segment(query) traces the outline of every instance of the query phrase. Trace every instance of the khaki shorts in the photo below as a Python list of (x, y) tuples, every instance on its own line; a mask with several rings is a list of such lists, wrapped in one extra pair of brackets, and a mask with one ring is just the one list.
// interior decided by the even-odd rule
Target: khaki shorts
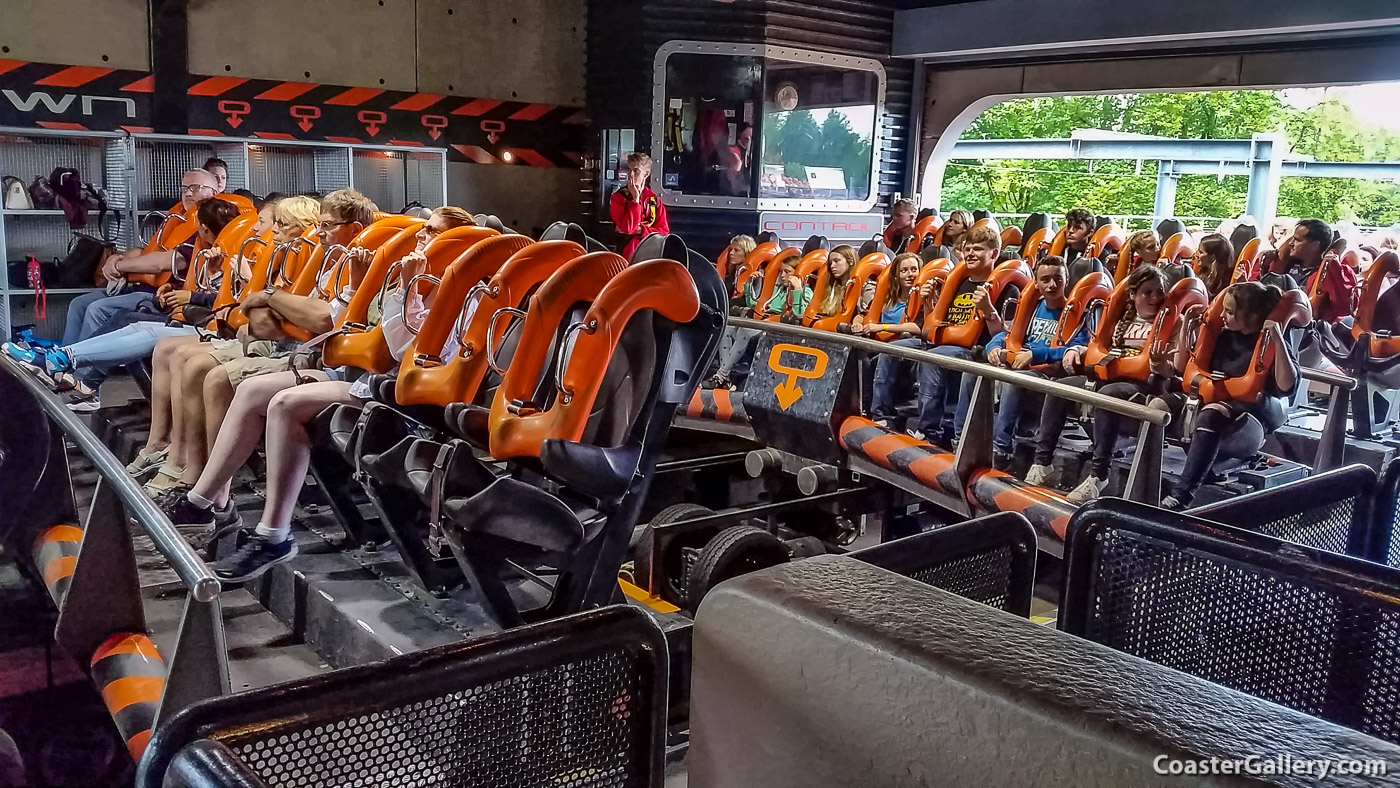
[(240, 340), (212, 340), (210, 344), (209, 352), (219, 364), (226, 364), (237, 359), (248, 358), (264, 358), (270, 356), (275, 350), (275, 343), (268, 340), (256, 340), (249, 343), (246, 354)]
[(232, 386), (237, 387), (241, 382), (256, 376), (278, 372), (288, 371), (289, 358), (247, 357), (239, 357), (228, 361), (220, 361), (222, 369), (227, 373)]

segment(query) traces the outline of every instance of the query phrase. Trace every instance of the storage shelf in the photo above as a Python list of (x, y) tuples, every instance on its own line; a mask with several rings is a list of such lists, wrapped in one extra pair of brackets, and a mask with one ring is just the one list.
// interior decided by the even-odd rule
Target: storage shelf
[[(84, 294), (105, 288), (91, 287), (84, 288), (49, 288), (44, 292), (49, 295)], [(11, 288), (4, 291), (11, 295), (25, 296), (26, 295), (35, 295), (36, 291), (32, 289), (17, 289)]]
[[(0, 212), (6, 216), (65, 216), (64, 212), (60, 209), (31, 209), (25, 210), (9, 209), (5, 209)], [(109, 206), (108, 210), (115, 210), (119, 212), (125, 210), (122, 206)], [(86, 212), (90, 215), (95, 215), (99, 212), (95, 209), (90, 209)]]

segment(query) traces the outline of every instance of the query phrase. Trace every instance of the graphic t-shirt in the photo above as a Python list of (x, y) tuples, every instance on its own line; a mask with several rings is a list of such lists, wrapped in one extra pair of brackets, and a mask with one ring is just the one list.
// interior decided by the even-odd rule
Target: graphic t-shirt
[[(975, 290), (986, 282), (975, 282), (965, 277), (957, 286), (954, 297), (947, 310), (944, 320), (948, 325), (964, 325), (975, 315)], [(1004, 288), (994, 307), (1006, 318), (1006, 307), (1009, 302), (1019, 297), (1020, 289), (1013, 284)], [(985, 326), (976, 343), (984, 346), (991, 337), (991, 333)]]
[(1139, 356), (1150, 337), (1154, 321), (1137, 316), (1125, 328), (1120, 341), (1116, 338), (1110, 350), (1118, 351), (1121, 357), (1127, 358)]
[(1037, 307), (1026, 330), (1025, 342), (1028, 347), (1033, 347), (1042, 345), (1047, 346), (1053, 342), (1059, 319), (1062, 310), (1053, 310), (1042, 301)]

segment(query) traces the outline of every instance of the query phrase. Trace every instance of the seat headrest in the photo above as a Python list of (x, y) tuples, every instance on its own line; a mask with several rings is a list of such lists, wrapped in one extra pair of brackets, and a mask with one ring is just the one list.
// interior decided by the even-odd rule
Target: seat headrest
[(684, 263), (688, 260), (688, 250), (682, 239), (676, 235), (658, 233), (649, 235), (638, 244), (629, 262), (633, 264), (656, 259), (669, 259)]
[(474, 221), (477, 225), (487, 227), (503, 233), (507, 230), (503, 223), (497, 216), (483, 213), (477, 214), (473, 217)]
[(940, 245), (929, 245), (919, 251), (920, 257), (925, 264), (941, 258), (948, 258), (951, 252), (948, 247)]
[(972, 212), (973, 217), (975, 221), (986, 219), (991, 219), (991, 214), (988, 210), (979, 209)]
[(548, 226), (541, 235), (540, 240), (569, 240), (589, 249), (587, 234), (578, 224), (559, 221)]
[(1101, 228), (1112, 224), (1113, 222), (1112, 217), (1105, 215), (1098, 215), (1095, 217), (1094, 230), (1096, 231)]
[(757, 244), (761, 244), (769, 242), (774, 243), (781, 248), (785, 245), (777, 233), (770, 231), (765, 231), (758, 234), (755, 239)]
[(882, 253), (892, 260), (895, 254), (885, 245), (881, 239), (873, 238), (861, 244), (858, 255), (862, 259), (868, 255), (878, 253)]
[(933, 217), (936, 213), (934, 209), (930, 207), (927, 207), (920, 210), (916, 215), (915, 220), (916, 224), (926, 218)]
[(1049, 230), (1052, 237), (1056, 229), (1052, 220), (1048, 214), (1044, 212), (1036, 212), (1029, 215), (1021, 230), (1023, 239), (1029, 239), (1032, 234), (1039, 230), (1045, 228)]
[(1238, 250), (1242, 250), (1246, 244), (1259, 237), (1259, 230), (1252, 220), (1241, 220), (1232, 232), (1229, 238), (1232, 249)]
[(1163, 243), (1168, 239), (1174, 235), (1181, 234), (1185, 234), (1186, 230), (1185, 224), (1181, 220), (1174, 218), (1168, 218), (1163, 220), (1155, 227), (1158, 237), (1159, 243)]
[(831, 242), (824, 236), (812, 235), (802, 247), (802, 252), (804, 256), (809, 253), (820, 249), (829, 251), (831, 248)]

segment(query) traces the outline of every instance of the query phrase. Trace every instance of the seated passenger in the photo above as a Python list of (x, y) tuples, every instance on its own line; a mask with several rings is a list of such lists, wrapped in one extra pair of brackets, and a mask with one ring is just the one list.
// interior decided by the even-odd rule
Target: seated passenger
[[(236, 554), (213, 565), (214, 573), (226, 582), (244, 582), (297, 554), (289, 533), (292, 513), (309, 466), (311, 445), (305, 425), (326, 408), (335, 404), (367, 401), (371, 396), (362, 370), (342, 368), (268, 374), (238, 389), (210, 456), (211, 460), (187, 495), (167, 500), (165, 508), (175, 526), (201, 529), (193, 541), (200, 548), (242, 525), (229, 497), (231, 479), (264, 438), (267, 452), (267, 488), (263, 514)], [(413, 332), (420, 328), (431, 306), (432, 294), (408, 293), (408, 283), (426, 268), (425, 248), (443, 231), (473, 223), (464, 209), (447, 206), (435, 210), (418, 234), (416, 249), (402, 258), (398, 281), (390, 286), (379, 320), (392, 357), (398, 361), (414, 343)], [(270, 301), (268, 309), (296, 311), (300, 298), (283, 293)]]
[[(1208, 473), (1222, 451), (1222, 443), (1230, 441), (1229, 456), (1242, 459), (1252, 455), (1262, 447), (1265, 438), (1285, 421), (1284, 399), (1292, 393), (1299, 378), (1297, 359), (1279, 324), (1269, 319), (1283, 292), (1274, 287), (1252, 282), (1232, 285), (1223, 294), (1222, 329), (1216, 339), (1209, 363), (1209, 371), (1234, 378), (1246, 374), (1251, 366), (1260, 332), (1269, 332), (1271, 342), (1287, 351), (1274, 354), (1265, 389), (1256, 402), (1231, 400), (1203, 405), (1197, 416), (1181, 477), (1163, 502), (1165, 509), (1182, 509), (1190, 506)], [(1184, 366), (1184, 355), (1179, 361)], [(1191, 348), (1182, 348), (1184, 354)]]
[(1086, 250), (1095, 230), (1095, 216), (1091, 211), (1085, 208), (1075, 208), (1068, 211), (1065, 215), (1065, 239), (1064, 260), (1066, 264), (1072, 263), (1082, 255)]
[[(172, 264), (172, 252), (145, 253), (138, 248), (123, 253), (110, 255), (99, 269), (103, 280), (110, 283), (108, 290), (99, 290), (79, 296), (69, 303), (62, 345), (71, 345), (98, 334), (119, 312), (136, 310), (143, 304), (155, 305), (155, 288), (148, 285), (127, 281), (127, 276), (133, 274), (158, 274), (168, 271)], [(214, 175), (202, 169), (193, 169), (184, 174), (181, 187), (182, 205), (187, 212), (216, 195), (218, 180)], [(176, 249), (177, 256), (183, 259), (182, 267), (187, 267), (193, 256), (194, 245), (192, 241)]]
[(917, 207), (913, 199), (907, 198), (901, 198), (893, 203), (891, 210), (891, 218), (882, 235), (884, 245), (898, 255), (913, 237)]
[[(962, 237), (961, 264), (966, 266), (967, 274), (959, 283), (943, 322), (952, 326), (968, 324), (976, 311), (982, 318), (982, 331), (971, 346), (942, 345), (927, 347), (930, 352), (955, 358), (972, 359), (981, 355), (982, 349), (992, 336), (1004, 330), (1009, 318), (1004, 316), (1020, 294), (1020, 288), (1013, 284), (1003, 288), (994, 304), (987, 283), (993, 274), (1000, 251), (1000, 234), (991, 226), (971, 227)], [(921, 364), (919, 370), (919, 415), (916, 428), (910, 433), (923, 439), (950, 447), (959, 438), (966, 418), (970, 388), (960, 386), (961, 376), (931, 364)], [(957, 400), (953, 414), (947, 413), (946, 400), (950, 394)]]
[[(1121, 318), (1113, 328), (1109, 350), (1122, 357), (1134, 357), (1150, 350), (1146, 344), (1152, 332), (1155, 319), (1165, 299), (1166, 277), (1155, 265), (1142, 265), (1127, 277), (1128, 305)], [(1112, 455), (1118, 436), (1131, 425), (1120, 415), (1096, 410), (1093, 415), (1093, 450), (1090, 474), (1067, 496), (1071, 501), (1084, 502), (1100, 495), (1107, 485)], [(1070, 403), (1058, 397), (1046, 397), (1042, 409), (1033, 464), (1026, 476), (1027, 483), (1045, 486), (1051, 474), (1054, 454), (1065, 425)], [(1096, 382), (1096, 389), (1100, 394), (1147, 404), (1153, 392), (1148, 382), (1133, 380)], [(1087, 343), (1066, 348), (1062, 358), (1062, 368), (1069, 377), (1062, 381), (1067, 385), (1082, 387), (1089, 383), (1083, 365), (1087, 347)]]
[(868, 282), (869, 298), (863, 292), (862, 297), (863, 311), (858, 313), (852, 325), (852, 333), (870, 336), (882, 333), (904, 333), (917, 335), (922, 330), (914, 315), (905, 315), (922, 263), (921, 257), (914, 253), (905, 253), (897, 256), (892, 264), (895, 269), (892, 287), (878, 321), (864, 322), (874, 297), (875, 282)]
[(646, 236), (655, 233), (668, 234), (670, 230), (665, 205), (648, 185), (652, 170), (652, 161), (649, 155), (639, 152), (628, 154), (625, 183), (610, 196), (610, 214), (619, 238), (622, 256), (630, 259), (636, 248)]
[[(294, 367), (315, 366), (316, 355), (297, 354), (298, 345), (280, 332), (283, 319), (314, 336), (333, 329), (335, 319), (343, 310), (374, 254), (368, 248), (351, 248), (345, 261), (350, 282), (329, 302), (317, 297), (298, 296), (272, 288), (250, 294), (241, 303), (248, 320), (246, 337), (270, 342), (235, 341), (212, 348), (208, 344), (176, 346), (168, 366), (179, 375), (170, 385), (172, 424), (177, 439), (168, 459), (145, 489), (156, 496), (173, 495), (188, 489), (199, 477), (235, 393), (250, 378), (284, 372)], [(374, 221), (375, 205), (355, 190), (341, 190), (328, 195), (320, 207), (319, 236), (323, 248), (348, 244)]]
[(1114, 275), (1115, 281), (1120, 281), (1139, 267), (1145, 265), (1157, 266), (1162, 248), (1155, 232), (1149, 229), (1132, 233), (1125, 241), (1117, 256), (1110, 259), (1107, 266)]
[[(798, 249), (787, 249), (779, 254), (779, 273), (770, 298), (765, 307), (767, 314), (783, 316), (784, 321), (804, 311), (813, 291), (795, 276), (796, 267), (802, 258)], [(731, 378), (735, 368), (745, 357), (751, 354), (760, 333), (757, 329), (728, 326), (722, 338), (718, 355), (719, 364), (715, 373), (704, 385), (710, 389), (733, 389), (734, 385)], [(757, 307), (763, 286), (763, 277), (756, 273), (745, 283), (744, 294), (731, 302), (731, 309), (748, 318)]]
[(215, 177), (215, 188), (216, 194), (222, 194), (227, 191), (229, 174), (227, 163), (223, 159), (216, 157), (209, 157), (200, 167)]
[(732, 291), (738, 272), (744, 261), (757, 245), (755, 240), (752, 236), (741, 234), (733, 237), (726, 249), (726, 261), (724, 279), (727, 292)]
[[(1089, 342), (1090, 326), (1087, 319), (1067, 345), (1055, 346), (1054, 341), (1068, 297), (1066, 289), (1067, 265), (1063, 258), (1051, 255), (1041, 259), (1034, 267), (1034, 285), (1041, 297), (1029, 324), (1020, 350), (1013, 357), (1005, 348), (1008, 331), (1004, 330), (993, 337), (987, 345), (986, 359), (991, 365), (1019, 370), (1027, 370), (1034, 365), (1054, 365), (1044, 374), (1057, 378), (1068, 375), (1061, 363), (1069, 347), (1083, 348)], [(1021, 418), (1023, 399), (1030, 395), (1018, 386), (1003, 385), (994, 424), (993, 443), (994, 468), (1002, 470), (1010, 466), (1013, 457), (1016, 428)], [(1042, 408), (1032, 406), (1038, 414)]]
[(1202, 281), (1210, 298), (1212, 299), (1230, 285), (1234, 274), (1235, 264), (1235, 253), (1228, 239), (1223, 234), (1211, 233), (1202, 238), (1191, 259), (1191, 267)]
[[(111, 368), (141, 360), (151, 354), (160, 339), (178, 336), (197, 337), (197, 327), (173, 320), (138, 320), (114, 331), (98, 335), (69, 346), (59, 346), (41, 354), (5, 343), (4, 352), (14, 358), (41, 365), (60, 388), (72, 388), (77, 394), (77, 399), (68, 403), (68, 407), (77, 412), (90, 412), (100, 408), (99, 389)], [(197, 236), (210, 248), (224, 227), (238, 215), (238, 208), (226, 201), (215, 198), (199, 204), (197, 211)], [(175, 308), (191, 304), (212, 307), (216, 293), (176, 289), (167, 284), (157, 290), (158, 306), (169, 315)], [(272, 225), (272, 209), (265, 206), (253, 231), (256, 235)], [(220, 266), (218, 253), (212, 253), (207, 265), (213, 267)]]
[(975, 222), (970, 211), (958, 209), (951, 212), (947, 220), (941, 228), (942, 233), (939, 248), (928, 254), (922, 255), (926, 261), (943, 257), (950, 259), (955, 263), (959, 262), (957, 253), (960, 248), (963, 235)]
[[(817, 308), (817, 316), (823, 318), (841, 314), (848, 289), (851, 284), (851, 275), (857, 262), (857, 254), (855, 249), (848, 245), (840, 245), (830, 250), (827, 260), (828, 282), (824, 296)], [(863, 288), (858, 314), (869, 308), (870, 300), (874, 294), (873, 281), (870, 288)], [(870, 291), (867, 297), (866, 290)]]

